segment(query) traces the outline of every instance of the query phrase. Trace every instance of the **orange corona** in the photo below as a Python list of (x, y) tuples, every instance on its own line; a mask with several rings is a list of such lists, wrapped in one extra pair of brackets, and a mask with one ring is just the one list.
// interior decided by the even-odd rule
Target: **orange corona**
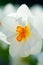
[(23, 40), (24, 39), (25, 39), (30, 36), (30, 32), (31, 34), (30, 30), (30, 26), (24, 26), (26, 27), (21, 26), (17, 26), (16, 32), (18, 33), (17, 37), (16, 38), (18, 42), (19, 40), (19, 42)]

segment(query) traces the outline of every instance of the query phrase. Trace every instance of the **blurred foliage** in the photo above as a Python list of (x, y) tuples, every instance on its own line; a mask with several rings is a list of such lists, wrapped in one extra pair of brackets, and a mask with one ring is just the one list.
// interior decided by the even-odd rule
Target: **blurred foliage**
[(3, 5), (5, 5), (9, 3), (16, 4), (20, 4), (20, 5), (24, 3), (28, 5), (29, 7), (35, 4), (38, 4), (43, 5), (43, 0), (0, 0), (0, 6)]
[(0, 65), (8, 65), (9, 63), (9, 50), (8, 52), (9, 46), (5, 49), (4, 50), (1, 46), (2, 41), (0, 41)]
[(0, 0), (0, 5), (4, 5), (8, 3), (10, 1), (8, 0)]
[(30, 56), (23, 58), (22, 59), (23, 63), (27, 63), (27, 65), (37, 65), (38, 60), (37, 59), (34, 55), (30, 55)]

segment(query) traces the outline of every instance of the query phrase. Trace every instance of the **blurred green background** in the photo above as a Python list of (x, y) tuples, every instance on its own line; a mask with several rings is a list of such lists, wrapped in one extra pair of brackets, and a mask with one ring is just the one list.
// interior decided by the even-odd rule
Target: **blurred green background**
[(24, 3), (28, 5), (30, 7), (35, 4), (39, 4), (43, 6), (43, 0), (0, 0), (0, 7), (2, 5), (6, 5), (8, 3), (16, 4), (20, 4), (20, 5)]

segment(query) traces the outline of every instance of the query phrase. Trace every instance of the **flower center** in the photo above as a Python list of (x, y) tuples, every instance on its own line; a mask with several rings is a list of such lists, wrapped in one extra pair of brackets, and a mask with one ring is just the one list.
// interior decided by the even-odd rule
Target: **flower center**
[(23, 41), (21, 40), (28, 38), (26, 37), (30, 37), (31, 33), (30, 28), (30, 26), (24, 26), (26, 27), (21, 26), (17, 26), (16, 32), (18, 33), (17, 38), (16, 36), (17, 41), (20, 41), (18, 42)]

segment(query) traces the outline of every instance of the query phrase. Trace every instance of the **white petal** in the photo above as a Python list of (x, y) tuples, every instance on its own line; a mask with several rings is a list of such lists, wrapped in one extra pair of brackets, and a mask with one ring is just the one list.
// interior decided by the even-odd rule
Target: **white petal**
[(27, 20), (28, 18), (32, 16), (32, 15), (27, 5), (25, 4), (23, 4), (18, 8), (17, 13), (18, 17), (22, 17), (24, 19), (22, 20)]
[(0, 39), (7, 44), (11, 45), (9, 44), (12, 44), (6, 40), (8, 39)]
[(37, 65), (43, 65), (43, 52), (42, 52), (37, 55), (38, 63)]
[(2, 20), (3, 16), (3, 11), (1, 7), (0, 8), (0, 22)]
[(33, 17), (33, 19), (31, 23), (32, 23), (32, 25), (36, 28), (34, 29), (38, 29), (37, 30), (43, 39), (43, 17), (37, 17), (39, 16), (35, 17), (37, 16)]
[(17, 17), (16, 13), (11, 13), (6, 16), (15, 17), (16, 18)]
[[(17, 13), (12, 13), (6, 16), (12, 17), (16, 19), (16, 22), (17, 20), (19, 24), (24, 26), (24, 25), (28, 24), (27, 23), (26, 19), (25, 21), (21, 18), (23, 17), (18, 17)], [(29, 21), (30, 23), (30, 18)]]
[(4, 35), (1, 31), (0, 33), (0, 39), (4, 38), (5, 40), (6, 38), (5, 33)]
[(10, 44), (7, 40), (7, 39), (6, 35), (1, 32), (0, 33), (0, 40), (6, 43), (6, 44)]
[(36, 31), (33, 27), (32, 33), (33, 31), (32, 37), (30, 39), (30, 54), (37, 54), (41, 51), (42, 47), (42, 41), (41, 37), (37, 31), (37, 29)]
[(39, 5), (35, 5), (30, 8), (30, 9), (33, 14), (37, 16), (43, 16), (43, 8)]
[(9, 52), (12, 57), (14, 57), (18, 56), (19, 58), (20, 52), (18, 52), (22, 49), (19, 48), (21, 47), (21, 43), (20, 43), (16, 40), (16, 36), (15, 38), (14, 35), (12, 37), (8, 38), (8, 41), (11, 42), (11, 45), (9, 49)]
[(43, 62), (43, 52), (42, 52), (37, 55), (38, 61)]
[(18, 25), (19, 25), (17, 21), (16, 22), (16, 18), (8, 16), (6, 16), (3, 20), (3, 28), (5, 28), (1, 30), (8, 36), (12, 36), (11, 35), (15, 33), (13, 32), (15, 32)]
[(15, 12), (15, 7), (10, 3), (8, 4), (4, 7), (4, 11), (3, 12), (4, 16), (9, 14)]

